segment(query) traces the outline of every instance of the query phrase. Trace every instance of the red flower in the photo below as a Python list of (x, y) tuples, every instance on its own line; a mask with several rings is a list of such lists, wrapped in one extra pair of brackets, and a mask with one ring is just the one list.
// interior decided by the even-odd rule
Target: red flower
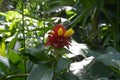
[(68, 49), (71, 41), (71, 36), (74, 32), (72, 29), (66, 30), (64, 26), (59, 24), (57, 24), (57, 26), (56, 24), (54, 28), (50, 33), (50, 34), (47, 39), (47, 43), (45, 45), (49, 46), (48, 45), (55, 47), (53, 48), (63, 48), (65, 45)]

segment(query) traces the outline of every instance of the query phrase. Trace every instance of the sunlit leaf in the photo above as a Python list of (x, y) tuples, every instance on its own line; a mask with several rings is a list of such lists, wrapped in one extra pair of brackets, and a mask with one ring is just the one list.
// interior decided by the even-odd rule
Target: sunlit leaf
[(8, 15), (6, 13), (0, 12), (0, 16), (1, 15), (6, 17)]
[(9, 51), (11, 52), (8, 54), (9, 61), (10, 59), (13, 63), (17, 62), (21, 60), (21, 58), (19, 54), (13, 51)]
[(14, 47), (17, 40), (18, 34), (19, 33), (18, 31), (16, 35), (9, 44), (8, 47), (9, 50), (12, 50)]
[(6, 49), (5, 46), (5, 39), (6, 38), (2, 37), (2, 42), (0, 48), (0, 55), (2, 56), (6, 56), (5, 49)]
[(75, 12), (70, 10), (66, 10), (66, 13), (69, 15), (76, 13)]
[(7, 14), (6, 20), (9, 21), (14, 19), (15, 18), (21, 18), (23, 16), (19, 15), (21, 14), (16, 11), (8, 11)]
[(0, 32), (11, 32), (13, 30), (0, 30)]

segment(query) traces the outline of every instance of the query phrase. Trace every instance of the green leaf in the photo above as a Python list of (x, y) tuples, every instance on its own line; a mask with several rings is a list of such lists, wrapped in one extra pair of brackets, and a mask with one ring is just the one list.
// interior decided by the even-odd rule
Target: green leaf
[(12, 32), (12, 30), (0, 30), (0, 33), (7, 32)]
[(99, 52), (88, 49), (87, 52), (88, 50), (88, 55), (91, 56), (97, 57), (101, 55), (101, 53), (99, 53)]
[(8, 56), (8, 58), (10, 62), (10, 66), (12, 71), (21, 73), (25, 72), (25, 65), (24, 60), (25, 59), (21, 58), (20, 54), (19, 54), (14, 51), (10, 50)]
[[(119, 70), (120, 66), (120, 56), (119, 52), (115, 49), (111, 47), (108, 47), (106, 51), (103, 51), (107, 53), (102, 54), (104, 53), (95, 52), (97, 51), (93, 51), (91, 50), (87, 52), (91, 53), (89, 54), (95, 57), (95, 59), (92, 64), (90, 64), (88, 65), (92, 67), (88, 68), (88, 72), (92, 75), (98, 75), (99, 74), (101, 76), (106, 76), (106, 77), (110, 76), (111, 71), (112, 72), (115, 73), (116, 76), (116, 72), (118, 77), (120, 74), (120, 68)], [(104, 72), (104, 73), (100, 71), (103, 70)]]
[(106, 49), (106, 53), (119, 53), (116, 49), (110, 46), (111, 47), (109, 47)]
[(12, 20), (16, 18), (21, 18), (22, 17), (21, 14), (16, 11), (8, 11), (7, 14), (6, 20), (8, 21)]
[(0, 12), (0, 16), (1, 15), (6, 17), (8, 15), (6, 13)]
[(63, 73), (61, 76), (62, 79), (65, 80), (78, 80), (80, 79), (76, 76), (70, 73)]
[(10, 42), (8, 46), (8, 50), (12, 50), (14, 47), (17, 40), (18, 34), (19, 33), (18, 31), (15, 37), (16, 38), (13, 38), (11, 42)]
[(4, 64), (5, 66), (10, 67), (9, 61), (6, 57), (0, 56), (0, 62)]
[[(0, 80), (1, 80), (1, 78), (5, 76), (8, 71), (9, 71), (10, 67), (9, 61), (6, 57), (0, 56)], [(2, 78), (2, 80), (3, 80), (3, 79)]]
[(0, 48), (0, 55), (2, 56), (6, 56), (5, 49), (5, 39), (6, 38), (2, 37), (2, 40)]
[(53, 69), (51, 68), (47, 65), (42, 65), (41, 63), (41, 65), (32, 71), (31, 72), (29, 78), (28, 76), (28, 80), (52, 80), (53, 76)]
[(56, 72), (63, 71), (61, 70), (67, 69), (72, 62), (70, 59), (62, 58), (60, 58), (57, 65)]
[(15, 63), (21, 60), (21, 58), (18, 53), (15, 53), (15, 52), (11, 50), (8, 55), (9, 60), (10, 60), (14, 63)]
[(29, 53), (27, 53), (33, 56), (39, 60), (45, 61), (48, 60), (48, 56), (47, 55), (44, 51), (44, 44), (40, 43), (42, 44), (40, 44), (37, 46), (35, 47), (37, 48), (31, 48), (27, 49)]
[(9, 44), (8, 49), (10, 50), (14, 48), (17, 38), (13, 38), (11, 42)]
[(112, 52), (109, 54), (105, 54), (98, 57), (97, 60), (101, 61), (102, 62), (106, 65), (108, 66), (112, 66), (118, 69), (120, 68), (120, 54), (112, 53)]
[(103, 47), (104, 46), (110, 41), (110, 35), (107, 35), (107, 37), (105, 37), (105, 39), (103, 43)]
[(66, 13), (69, 15), (76, 13), (75, 12), (71, 10), (66, 10)]
[[(90, 79), (91, 77), (90, 76), (95, 76), (99, 75), (99, 77), (109, 77), (111, 72), (112, 72), (114, 71), (110, 71), (112, 70), (107, 66), (101, 62), (96, 60), (95, 59), (92, 63), (85, 67), (86, 71), (87, 72), (83, 75), (85, 80), (86, 79), (90, 80), (88, 79), (93, 80), (93, 79), (94, 78)], [(89, 75), (89, 74), (90, 74), (91, 75)]]
[(115, 72), (119, 75), (120, 75), (120, 53), (115, 49), (111, 47), (108, 47), (106, 51), (106, 54), (104, 54), (96, 58), (96, 60), (100, 61), (104, 64), (109, 67)]
[(74, 24), (74, 25), (79, 21), (81, 21), (87, 11), (87, 9), (85, 10), (74, 19), (69, 25), (70, 26)]

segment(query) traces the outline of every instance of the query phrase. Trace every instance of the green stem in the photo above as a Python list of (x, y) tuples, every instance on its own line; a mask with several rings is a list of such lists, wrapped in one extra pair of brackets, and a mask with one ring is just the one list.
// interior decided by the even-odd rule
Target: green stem
[(22, 0), (22, 30), (24, 43), (23, 44), (24, 49), (25, 47), (25, 30), (24, 23), (25, 25), (24, 20), (24, 1)]
[[(44, 24), (43, 28), (45, 29), (45, 24), (46, 14), (46, 7), (47, 3), (46, 5), (46, 0), (44, 0), (43, 9), (44, 10), (43, 19), (44, 20), (43, 23)], [(45, 30), (43, 32), (43, 42), (44, 44), (45, 36)]]
[(6, 77), (6, 79), (10, 79), (20, 77), (28, 77), (30, 75), (28, 74), (13, 74), (15, 75), (10, 75)]
[(55, 66), (57, 66), (60, 56), (57, 49), (54, 49), (55, 53), (55, 57), (56, 61), (55, 62)]
[(28, 72), (27, 74), (14, 74), (8, 75), (0, 79), (1, 80), (8, 80), (19, 77), (28, 77), (29, 76)]
[[(25, 26), (24, 19), (24, 9), (25, 5), (24, 7), (25, 3), (24, 5), (24, 0), (22, 0), (22, 27), (23, 39), (23, 48), (25, 49), (26, 48), (25, 41), (25, 27), (24, 24)], [(24, 59), (24, 63), (25, 73), (27, 72), (26, 67), (26, 59)]]

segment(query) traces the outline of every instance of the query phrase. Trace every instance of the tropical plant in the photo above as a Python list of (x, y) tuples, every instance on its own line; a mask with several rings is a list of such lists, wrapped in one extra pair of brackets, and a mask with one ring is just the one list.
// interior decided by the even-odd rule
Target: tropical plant
[[(118, 18), (120, 11), (119, 4), (120, 6), (120, 4), (118, 0), (114, 1), (116, 0), (104, 1), (106, 0), (77, 0), (77, 1), (74, 7), (75, 7), (77, 12), (75, 13), (77, 14), (73, 20), (71, 20), (71, 23), (69, 25), (73, 26), (76, 32), (75, 36), (74, 36), (76, 41), (79, 42), (84, 42), (88, 44), (93, 49), (97, 47), (99, 48), (101, 46), (105, 47), (106, 46), (112, 46), (118, 49), (119, 51), (120, 49), (119, 45), (118, 45), (120, 41), (120, 37), (118, 36), (119, 32), (118, 30), (120, 30), (119, 25), (120, 25), (119, 20), (119, 16)], [(79, 26), (79, 30), (78, 28)], [(109, 7), (110, 6), (112, 7)]]
[(94, 80), (98, 80), (96, 79), (105, 80), (117, 80), (117, 79), (119, 80), (120, 78), (120, 71), (119, 66), (120, 68), (120, 62), (119, 64), (120, 60), (120, 54), (116, 49), (112, 47), (108, 47), (105, 51), (101, 53), (101, 52), (94, 51), (92, 50), (88, 50), (87, 55), (92, 56), (94, 56), (94, 58), (90, 64), (84, 67), (82, 74), (83, 75), (78, 76), (81, 78), (79, 79), (87, 80), (85, 79)]
[[(120, 45), (119, 47), (120, 39), (119, 35), (120, 27), (119, 29), (120, 23), (120, 7), (119, 9), (120, 4), (119, 0), (111, 0), (109, 1), (101, 0), (48, 0), (0, 0), (0, 80), (74, 80), (99, 79), (119, 79), (120, 74), (119, 63), (119, 57)], [(68, 58), (66, 54), (71, 53), (69, 47), (72, 39), (74, 40), (79, 43), (83, 43), (87, 44), (87, 45), (90, 50), (88, 50), (88, 54), (78, 56), (74, 56), (74, 58)], [(90, 64), (86, 66), (82, 74), (77, 76), (72, 73), (69, 69), (70, 64), (76, 60), (79, 61), (90, 56), (94, 56), (94, 60)], [(72, 33), (73, 35), (71, 40), (71, 38)], [(77, 53), (81, 54), (80, 52)], [(113, 46), (111, 47), (108, 46)], [(85, 52), (86, 54), (86, 49)]]

